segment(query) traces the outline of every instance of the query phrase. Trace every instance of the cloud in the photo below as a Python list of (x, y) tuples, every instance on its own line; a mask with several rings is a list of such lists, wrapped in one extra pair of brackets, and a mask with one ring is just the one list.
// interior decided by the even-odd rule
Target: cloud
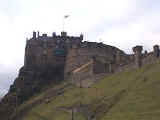
[[(143, 45), (145, 50), (151, 51), (154, 44), (160, 44), (160, 30), (159, 32), (160, 25), (158, 21), (159, 21), (160, 17), (159, 13), (160, 9), (158, 9), (156, 4), (154, 3), (156, 2), (155, 0), (151, 2), (150, 0), (147, 1), (143, 2), (142, 1), (135, 4), (135, 8), (137, 9), (132, 9), (129, 13), (129, 14), (120, 19), (117, 19), (114, 21), (106, 23), (106, 26), (108, 26), (108, 29), (103, 31), (100, 35), (98, 35), (97, 39), (101, 38), (106, 44), (108, 44), (116, 46), (122, 49), (126, 52), (128, 53), (132, 53), (132, 47), (136, 45)], [(100, 25), (103, 27), (104, 24)], [(159, 3), (158, 1), (157, 5)], [(155, 8), (154, 6), (155, 4)]]
[(15, 78), (16, 74), (16, 72), (15, 74), (12, 70), (12, 72), (4, 73), (0, 73), (0, 95), (2, 95), (6, 94), (9, 89), (10, 84), (12, 84)]

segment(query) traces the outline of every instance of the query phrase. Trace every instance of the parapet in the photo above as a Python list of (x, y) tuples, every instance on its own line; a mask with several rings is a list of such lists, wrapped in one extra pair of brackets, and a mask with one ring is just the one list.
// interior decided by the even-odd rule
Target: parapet
[(56, 32), (54, 32), (53, 31), (52, 36), (47, 36), (47, 34), (44, 34), (40, 35), (38, 30), (37, 34), (34, 30), (33, 32), (33, 35), (31, 39), (29, 40), (55, 40), (59, 39), (60, 41), (60, 39), (64, 41), (67, 40), (69, 40), (74, 43), (74, 42), (77, 43), (78, 41), (78, 43), (83, 41), (83, 34), (80, 34), (80, 36), (69, 36), (68, 37), (67, 32), (63, 31), (62, 30), (61, 35), (56, 35)]
[(133, 50), (133, 52), (138, 53), (136, 52), (140, 53), (139, 52), (141, 53), (143, 49), (143, 46), (136, 46), (132, 48)]
[(42, 37), (45, 38), (47, 37), (47, 34), (42, 34)]
[(67, 32), (62, 31), (61, 34), (62, 37), (66, 37), (67, 36)]

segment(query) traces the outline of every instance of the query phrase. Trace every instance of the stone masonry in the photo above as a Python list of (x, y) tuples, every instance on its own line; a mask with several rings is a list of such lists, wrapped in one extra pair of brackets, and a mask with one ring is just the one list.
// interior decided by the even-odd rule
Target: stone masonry
[(154, 56), (158, 58), (160, 54), (160, 50), (158, 45), (157, 45), (153, 46), (153, 48)]
[[(71, 72), (76, 69), (90, 61), (91, 59), (95, 58), (97, 62), (95, 63), (99, 63), (99, 65), (96, 66), (98, 67), (94, 67), (94, 68), (97, 73), (101, 73), (105, 68), (106, 72), (109, 71), (109, 65), (110, 63), (115, 64), (117, 63), (116, 59), (116, 55), (117, 51), (120, 51), (121, 58), (125, 60), (127, 63), (128, 58), (129, 57), (125, 55), (125, 53), (117, 48), (108, 45), (102, 44), (104, 43), (89, 42), (83, 41), (85, 42), (81, 42), (80, 45), (74, 45), (74, 48), (68, 50), (65, 63), (64, 73), (65, 79), (68, 79)], [(100, 66), (100, 64), (100, 63), (104, 64)], [(118, 62), (120, 62), (119, 60)]]
[(142, 65), (142, 53), (143, 47), (141, 46), (135, 46), (134, 48), (133, 46), (133, 51), (135, 54), (135, 64), (138, 66), (136, 67), (141, 67)]

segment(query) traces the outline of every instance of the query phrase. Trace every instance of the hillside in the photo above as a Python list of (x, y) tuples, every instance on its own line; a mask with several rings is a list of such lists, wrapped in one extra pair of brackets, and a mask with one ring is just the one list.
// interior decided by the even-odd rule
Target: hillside
[(158, 94), (160, 90), (160, 82), (159, 75), (160, 63), (153, 63), (148, 65), (144, 65), (141, 69), (132, 69), (110, 75), (106, 75), (104, 79), (99, 81), (95, 84), (88, 88), (79, 88), (72, 85), (66, 82), (54, 88), (51, 87), (49, 90), (42, 93), (33, 97), (29, 100), (16, 109), (16, 114), (12, 115), (12, 118), (16, 119), (31, 120), (71, 120), (72, 116), (76, 120), (136, 120), (160, 120), (160, 97)]

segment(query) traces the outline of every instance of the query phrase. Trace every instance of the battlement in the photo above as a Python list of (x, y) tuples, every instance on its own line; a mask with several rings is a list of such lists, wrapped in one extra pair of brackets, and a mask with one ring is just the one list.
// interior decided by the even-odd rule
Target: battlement
[(141, 53), (143, 49), (143, 47), (141, 46), (137, 46), (133, 47), (133, 52), (137, 53)]
[(33, 33), (33, 34), (32, 38), (28, 39), (32, 41), (33, 40), (38, 40), (36, 41), (41, 40), (41, 41), (56, 40), (60, 40), (70, 42), (82, 42), (83, 38), (83, 34), (79, 34), (81, 35), (79, 36), (74, 37), (76, 36), (69, 36), (68, 37), (67, 32), (63, 31), (62, 30), (61, 35), (56, 35), (56, 32), (54, 32), (53, 31), (52, 36), (47, 36), (49, 35), (45, 34), (40, 35), (38, 30), (37, 34), (34, 30)]

